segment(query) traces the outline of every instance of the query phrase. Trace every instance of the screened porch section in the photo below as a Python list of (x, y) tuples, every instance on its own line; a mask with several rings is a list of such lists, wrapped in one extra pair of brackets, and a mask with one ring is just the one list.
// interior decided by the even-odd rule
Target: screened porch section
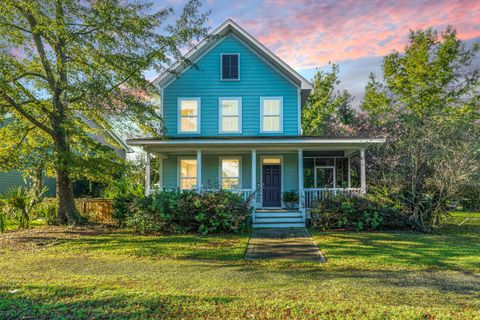
[(304, 176), (304, 186), (303, 195), (305, 208), (311, 208), (317, 200), (321, 200), (328, 196), (337, 195), (360, 195), (365, 188), (362, 184), (362, 163), (363, 149), (360, 152), (347, 156), (342, 152), (304, 152), (303, 168)]

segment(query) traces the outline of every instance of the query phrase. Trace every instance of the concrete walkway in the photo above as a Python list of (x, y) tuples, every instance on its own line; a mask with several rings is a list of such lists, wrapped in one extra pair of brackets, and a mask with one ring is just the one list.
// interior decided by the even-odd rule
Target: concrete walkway
[(276, 228), (274, 229), (254, 229), (250, 237), (249, 242), (245, 256), (246, 260), (267, 259), (278, 259), (297, 260), (323, 262), (327, 261), (314, 242), (309, 232), (303, 228)]

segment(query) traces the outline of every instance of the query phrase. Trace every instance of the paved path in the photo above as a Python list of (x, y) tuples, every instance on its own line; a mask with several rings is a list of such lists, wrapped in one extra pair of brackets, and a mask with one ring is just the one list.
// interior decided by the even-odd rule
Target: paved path
[(307, 261), (326, 262), (325, 258), (314, 242), (310, 234), (305, 228), (285, 229), (276, 228), (274, 229), (254, 229), (250, 237), (245, 259), (249, 260), (262, 259), (277, 259), (300, 260)]

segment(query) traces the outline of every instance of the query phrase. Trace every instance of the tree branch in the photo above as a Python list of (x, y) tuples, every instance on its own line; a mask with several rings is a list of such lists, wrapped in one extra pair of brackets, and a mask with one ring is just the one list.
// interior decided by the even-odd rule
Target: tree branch
[(27, 101), (20, 104), (14, 101), (11, 97), (6, 94), (2, 94), (8, 103), (23, 116), (33, 124), (47, 133), (53, 136), (54, 132), (53, 130), (37, 120), (31, 115), (26, 112), (22, 107), (22, 105), (33, 102), (31, 101)]

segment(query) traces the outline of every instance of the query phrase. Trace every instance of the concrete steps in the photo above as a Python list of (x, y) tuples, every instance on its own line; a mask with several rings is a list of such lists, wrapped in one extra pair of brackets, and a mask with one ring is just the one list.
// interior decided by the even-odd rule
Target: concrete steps
[(257, 229), (258, 228), (305, 228), (305, 222), (301, 212), (297, 211), (273, 210), (259, 210), (255, 213), (255, 217), (253, 223), (253, 228)]

